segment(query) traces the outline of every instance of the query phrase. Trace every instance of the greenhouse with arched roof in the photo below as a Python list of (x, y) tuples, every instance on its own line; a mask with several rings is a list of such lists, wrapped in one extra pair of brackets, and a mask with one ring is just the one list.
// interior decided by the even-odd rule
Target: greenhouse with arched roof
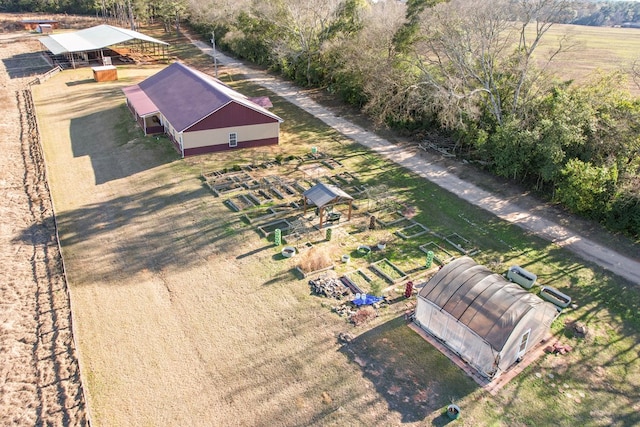
[(493, 379), (509, 368), (549, 334), (551, 325), (558, 315), (556, 306), (511, 282), (465, 256), (448, 263), (435, 274), (419, 291), (414, 320), (420, 327), (443, 343), (486, 378)]

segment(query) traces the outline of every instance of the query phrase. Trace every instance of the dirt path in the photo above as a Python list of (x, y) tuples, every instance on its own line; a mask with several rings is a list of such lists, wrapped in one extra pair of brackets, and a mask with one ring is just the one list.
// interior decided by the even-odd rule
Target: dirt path
[(39, 42), (27, 34), (3, 36), (0, 41), (0, 79), (3, 88), (0, 110), (2, 121), (2, 154), (0, 161), (0, 196), (3, 201), (0, 205), (0, 267), (3, 277), (0, 286), (0, 425), (87, 425), (86, 415), (72, 330), (70, 306), (57, 239), (52, 206), (30, 93), (26, 85), (31, 80), (30, 71), (20, 60), (25, 53), (40, 50)]
[[(606, 245), (601, 244), (580, 234), (569, 227), (558, 223), (552, 217), (541, 210), (531, 210), (537, 203), (520, 197), (514, 202), (485, 190), (472, 183), (460, 178), (441, 164), (425, 158), (417, 147), (404, 147), (400, 149), (394, 144), (370, 131), (341, 117), (303, 94), (299, 88), (265, 73), (250, 69), (237, 60), (217, 52), (217, 60), (221, 64), (239, 69), (253, 81), (274, 92), (313, 115), (343, 134), (394, 162), (425, 178), (465, 200), (494, 214), (501, 218), (571, 251), (583, 259), (593, 263), (640, 286), (640, 257), (636, 254), (635, 259), (625, 256)], [(192, 39), (193, 44), (209, 55), (213, 55), (213, 49), (206, 43)], [(611, 240), (612, 246), (617, 243)]]

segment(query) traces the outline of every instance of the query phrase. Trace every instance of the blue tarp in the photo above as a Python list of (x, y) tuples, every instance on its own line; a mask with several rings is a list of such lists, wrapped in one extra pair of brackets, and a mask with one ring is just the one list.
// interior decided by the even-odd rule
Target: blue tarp
[(382, 300), (384, 298), (380, 297), (378, 297), (371, 295), (363, 294), (359, 296), (361, 297), (355, 299), (351, 301), (354, 305), (358, 306), (367, 305), (371, 305)]

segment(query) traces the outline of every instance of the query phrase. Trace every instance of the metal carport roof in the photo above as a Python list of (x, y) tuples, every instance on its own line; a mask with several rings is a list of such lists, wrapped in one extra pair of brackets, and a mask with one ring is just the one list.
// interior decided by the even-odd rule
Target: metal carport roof
[(71, 33), (54, 34), (38, 39), (52, 54), (57, 55), (67, 53), (93, 51), (132, 40), (140, 40), (163, 45), (169, 45), (167, 43), (135, 31), (107, 25), (97, 26)]

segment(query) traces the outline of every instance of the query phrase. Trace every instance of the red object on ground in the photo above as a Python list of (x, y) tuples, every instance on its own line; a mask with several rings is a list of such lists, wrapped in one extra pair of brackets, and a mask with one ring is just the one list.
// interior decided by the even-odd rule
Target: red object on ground
[(412, 281), (408, 281), (406, 284), (405, 291), (405, 298), (407, 298), (411, 297), (413, 289), (413, 283)]

